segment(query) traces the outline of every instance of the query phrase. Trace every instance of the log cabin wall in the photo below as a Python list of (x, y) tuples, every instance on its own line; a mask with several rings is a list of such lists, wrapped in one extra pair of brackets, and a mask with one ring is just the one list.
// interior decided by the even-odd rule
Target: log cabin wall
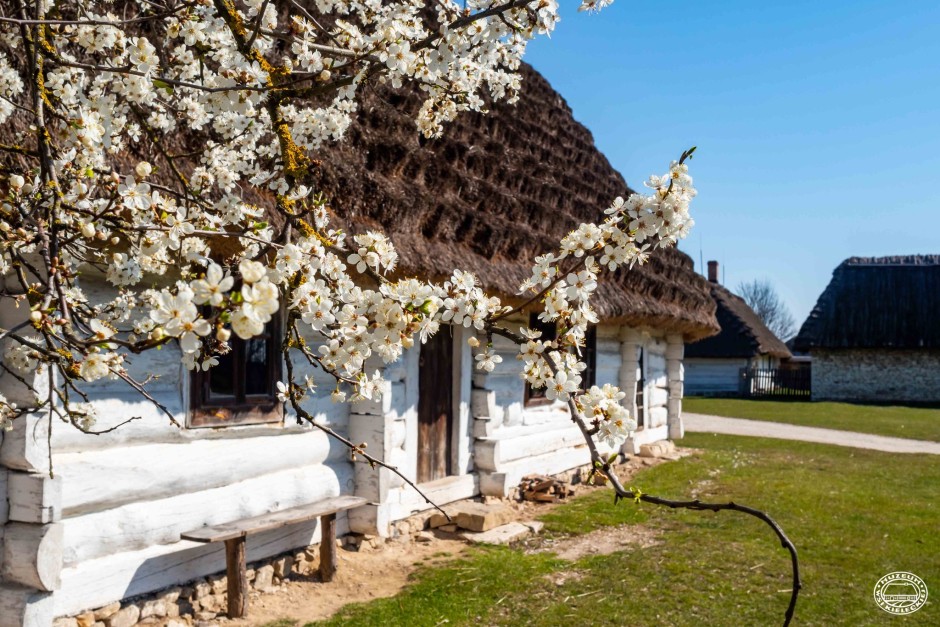
[[(0, 616), (13, 616), (5, 608), (41, 613), (35, 624), (50, 624), (53, 618), (225, 570), (224, 551), (220, 545), (201, 545), (179, 540), (181, 532), (295, 506), (355, 490), (353, 468), (345, 448), (311, 426), (298, 426), (289, 414), (282, 424), (187, 429), (189, 386), (178, 349), (171, 343), (162, 349), (131, 358), (127, 369), (140, 380), (155, 376), (146, 389), (172, 413), (180, 428), (121, 381), (104, 381), (86, 386), (100, 418), (94, 428), (101, 431), (137, 415), (141, 418), (104, 435), (89, 435), (58, 421), (52, 422), (51, 447), (55, 479), (50, 479), (47, 439), (50, 423), (44, 413), (19, 419), (0, 447), (0, 490), (13, 474), (20, 504), (13, 516), (0, 509), (0, 519), (11, 518), (4, 526), (6, 555), (16, 550), (18, 574), (10, 563), (0, 571)], [(253, 536), (248, 541), (249, 562), (319, 541), (317, 521)], [(349, 405), (331, 403), (328, 394), (307, 397), (308, 411), (343, 434), (348, 432)], [(19, 396), (8, 376), (0, 379), (0, 390), (11, 400)], [(319, 371), (309, 371), (327, 391), (334, 385)], [(45, 578), (26, 572), (51, 559), (56, 565), (45, 565)], [(5, 312), (0, 325), (9, 328), (12, 312)], [(338, 520), (339, 534), (348, 529), (345, 515)], [(85, 286), (90, 297), (106, 288)], [(300, 367), (296, 375), (301, 379), (308, 371)]]

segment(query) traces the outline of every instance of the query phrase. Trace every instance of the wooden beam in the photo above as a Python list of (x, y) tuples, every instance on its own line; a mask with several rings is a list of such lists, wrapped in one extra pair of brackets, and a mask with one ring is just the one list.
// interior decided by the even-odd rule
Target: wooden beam
[(5, 583), (17, 583), (37, 590), (52, 591), (60, 587), (60, 576), (63, 565), (63, 529), (61, 523), (41, 525), (16, 522), (9, 522), (4, 528), (2, 568), (0, 572)]
[(229, 618), (241, 618), (246, 616), (248, 607), (248, 585), (246, 571), (246, 537), (241, 537), (225, 540), (227, 572), (228, 611)]
[(337, 568), (336, 541), (336, 513), (329, 513), (320, 517), (321, 525), (320, 559), (319, 572), (322, 583), (332, 581)]
[(279, 511), (264, 515), (225, 524), (208, 527), (181, 534), (181, 539), (206, 543), (226, 540), (245, 536), (249, 534), (278, 528), (288, 525), (306, 521), (328, 514), (332, 514), (366, 504), (366, 498), (351, 496), (339, 496), (311, 504)]

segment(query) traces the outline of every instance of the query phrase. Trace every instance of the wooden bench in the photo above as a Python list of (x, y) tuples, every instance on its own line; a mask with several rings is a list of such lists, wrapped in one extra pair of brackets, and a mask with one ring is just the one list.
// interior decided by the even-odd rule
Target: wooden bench
[(219, 525), (207, 527), (181, 534), (181, 539), (204, 543), (224, 541), (226, 549), (228, 612), (230, 618), (244, 617), (247, 611), (246, 540), (247, 535), (306, 521), (319, 517), (321, 525), (320, 559), (319, 572), (322, 582), (331, 581), (336, 570), (336, 516), (338, 512), (361, 506), (367, 503), (366, 498), (350, 496), (339, 496), (310, 504)]

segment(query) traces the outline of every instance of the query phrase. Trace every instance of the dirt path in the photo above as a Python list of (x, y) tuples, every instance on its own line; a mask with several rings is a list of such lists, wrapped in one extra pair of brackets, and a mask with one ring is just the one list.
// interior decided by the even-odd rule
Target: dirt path
[(875, 435), (846, 431), (738, 418), (732, 418), (690, 413), (683, 413), (683, 419), (686, 431), (776, 438), (820, 443), (898, 453), (923, 453), (940, 455), (940, 443)]

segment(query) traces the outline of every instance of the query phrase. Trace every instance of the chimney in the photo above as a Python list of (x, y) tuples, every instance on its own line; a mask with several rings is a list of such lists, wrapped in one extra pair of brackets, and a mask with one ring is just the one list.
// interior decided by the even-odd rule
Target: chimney
[(708, 278), (709, 282), (715, 283), (719, 283), (718, 275), (719, 265), (718, 261), (713, 260), (708, 262)]

